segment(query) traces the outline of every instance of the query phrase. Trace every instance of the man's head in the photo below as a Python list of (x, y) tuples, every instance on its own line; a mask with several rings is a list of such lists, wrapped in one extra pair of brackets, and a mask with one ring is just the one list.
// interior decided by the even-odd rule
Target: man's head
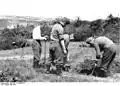
[(92, 44), (90, 43), (94, 41), (94, 37), (90, 37), (86, 39), (86, 43), (90, 44)]
[(70, 20), (65, 20), (59, 23), (64, 27), (69, 24), (70, 24)]

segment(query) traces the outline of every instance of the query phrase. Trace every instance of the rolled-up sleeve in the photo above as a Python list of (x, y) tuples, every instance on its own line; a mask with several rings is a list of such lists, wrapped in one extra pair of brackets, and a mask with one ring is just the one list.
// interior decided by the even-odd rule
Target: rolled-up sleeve
[(40, 26), (38, 26), (33, 29), (33, 35), (32, 33), (33, 39), (40, 39), (41, 35)]

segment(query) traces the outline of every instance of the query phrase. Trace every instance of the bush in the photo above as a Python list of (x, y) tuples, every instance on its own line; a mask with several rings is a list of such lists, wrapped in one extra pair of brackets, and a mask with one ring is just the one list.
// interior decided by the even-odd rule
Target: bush
[[(73, 22), (75, 23), (74, 28), (76, 28), (76, 30), (74, 34), (74, 37), (76, 41), (82, 41), (88, 37), (91, 36), (106, 36), (111, 39), (116, 43), (119, 43), (120, 37), (119, 38), (120, 30), (120, 18), (116, 17), (114, 17), (111, 15), (109, 15), (106, 20), (99, 19), (89, 22), (90, 21), (85, 21), (79, 20), (79, 21), (77, 20)], [(82, 23), (80, 25), (79, 22), (80, 22)], [(78, 24), (77, 25), (76, 27), (76, 23), (78, 23)]]
[(1, 60), (0, 63), (1, 67), (0, 68), (0, 82), (24, 82), (28, 80), (33, 79), (36, 75), (36, 73), (34, 69), (33, 69), (31, 64), (28, 64), (28, 61), (22, 60)]
[(74, 39), (77, 41), (83, 41), (88, 37), (92, 35), (91, 30), (88, 26), (82, 26), (78, 28), (77, 27), (75, 34), (74, 35)]
[[(0, 44), (0, 50), (4, 50), (13, 49), (14, 47), (12, 44), (12, 42), (17, 42), (22, 40), (20, 39), (30, 39), (31, 37), (31, 33), (26, 30), (23, 28), (19, 28), (11, 29), (11, 30), (6, 28), (1, 32), (1, 36), (0, 41), (1, 39)], [(20, 47), (19, 45), (18, 47)]]
[[(94, 36), (106, 36), (114, 41), (114, 42), (119, 43), (120, 41), (120, 36), (119, 38), (120, 30), (120, 18), (112, 16), (113, 15), (109, 15), (105, 20), (99, 19), (92, 21), (86, 21), (80, 20), (79, 16), (76, 20), (73, 20), (70, 24), (65, 27), (65, 33), (71, 35), (69, 34), (74, 34), (74, 41), (84, 41), (87, 37)], [(17, 41), (18, 42), (22, 40), (20, 39), (28, 39), (32, 38), (32, 31), (35, 26), (33, 25), (29, 25), (26, 27), (19, 27), (18, 25), (18, 27), (14, 29), (10, 29), (12, 30), (5, 28), (2, 32), (1, 30), (0, 45), (0, 50), (13, 49), (12, 43), (13, 41)], [(43, 36), (47, 35), (50, 36), (51, 28), (49, 25), (51, 22), (51, 24), (56, 21), (56, 22), (59, 21), (64, 21), (69, 20), (69, 19), (65, 17), (60, 17), (62, 18), (56, 18), (55, 20), (49, 21), (45, 21), (45, 20), (41, 22), (42, 26), (41, 24), (42, 37)], [(18, 47), (20, 47), (19, 45)]]

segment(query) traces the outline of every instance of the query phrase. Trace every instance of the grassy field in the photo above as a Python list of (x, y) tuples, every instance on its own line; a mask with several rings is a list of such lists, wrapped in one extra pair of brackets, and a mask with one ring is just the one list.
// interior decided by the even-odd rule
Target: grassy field
[[(14, 76), (17, 77), (18, 81), (29, 82), (109, 82), (120, 81), (120, 74), (116, 74), (107, 78), (100, 78), (92, 76), (83, 75), (72, 72), (63, 72), (62, 76), (59, 76), (51, 74), (46, 74), (39, 71), (35, 71), (32, 67), (32, 61), (33, 55), (32, 48), (30, 47), (26, 47), (25, 49), (24, 47), (24, 52), (23, 57), (25, 58), (19, 58), (21, 57), (22, 49), (9, 50), (5, 51), (0, 51), (0, 67), (0, 71), (4, 70), (5, 72), (7, 69), (7, 73), (10, 72), (14, 72)], [(95, 59), (95, 53), (94, 49), (90, 48), (83, 48), (79, 47), (80, 42), (71, 42), (69, 46), (69, 57), (71, 62), (72, 60), (73, 64), (73, 65), (77, 63), (82, 62), (86, 59), (88, 58), (91, 59)], [(117, 52), (116, 59), (119, 59), (120, 57), (120, 53), (119, 55), (120, 49), (120, 45), (117, 45)], [(49, 50), (48, 52), (49, 47), (49, 43), (47, 43), (47, 50), (46, 48), (47, 55), (46, 55), (48, 58), (49, 54)], [(42, 59), (44, 56), (44, 51), (45, 51), (44, 47), (44, 43), (42, 43), (43, 47), (42, 55)], [(14, 59), (11, 59), (12, 58)], [(3, 60), (4, 59), (6, 60)]]
[[(71, 60), (76, 57), (79, 56), (80, 61), (82, 61), (86, 58), (95, 59), (95, 50), (91, 48), (87, 48), (79, 47), (80, 43), (81, 42), (72, 42), (69, 44), (68, 51), (69, 51), (68, 56)], [(18, 58), (22, 56), (21, 55), (24, 57), (26, 57), (27, 54), (28, 56), (29, 54), (30, 58), (33, 58), (30, 56), (33, 56), (32, 48), (30, 47), (26, 47), (22, 49), (21, 48), (17, 49), (10, 50), (0, 51), (0, 59), (8, 57), (13, 57), (17, 56)], [(117, 46), (117, 52), (116, 59), (119, 59), (120, 57), (120, 46), (118, 43)], [(41, 57), (44, 57), (45, 47), (44, 42), (42, 42), (42, 53)], [(47, 41), (46, 53), (46, 57), (49, 57), (49, 44)]]

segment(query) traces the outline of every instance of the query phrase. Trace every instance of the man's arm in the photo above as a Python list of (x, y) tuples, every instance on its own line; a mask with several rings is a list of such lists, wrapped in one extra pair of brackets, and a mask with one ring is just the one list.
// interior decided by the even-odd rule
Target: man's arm
[(94, 42), (90, 42), (90, 44), (86, 43), (83, 43), (78, 46), (81, 47), (91, 47), (95, 49), (96, 53), (96, 58), (99, 59), (101, 58), (101, 54), (100, 49), (98, 44)]
[(81, 43), (80, 43), (79, 47), (91, 47), (91, 45), (85, 42)]
[(41, 29), (40, 31), (40, 38), (38, 39), (42, 40), (46, 40), (47, 39), (44, 35), (44, 37), (41, 36)]
[(38, 39), (42, 40), (46, 40), (46, 37), (41, 37)]
[(65, 29), (61, 28), (61, 30), (57, 31), (59, 30), (56, 31), (58, 36), (58, 38), (60, 41), (60, 43), (62, 47), (64, 53), (67, 54), (66, 46), (65, 45), (64, 37), (63, 34), (64, 36), (63, 32), (65, 32), (63, 30)]
[(52, 35), (50, 36), (51, 40), (57, 41), (59, 40), (55, 39)]
[(63, 49), (63, 51), (66, 55), (67, 52), (64, 39), (63, 35), (59, 35), (59, 39)]
[(98, 59), (102, 58), (101, 57), (100, 49), (97, 43), (94, 43), (93, 46), (95, 48), (96, 52), (96, 58)]

